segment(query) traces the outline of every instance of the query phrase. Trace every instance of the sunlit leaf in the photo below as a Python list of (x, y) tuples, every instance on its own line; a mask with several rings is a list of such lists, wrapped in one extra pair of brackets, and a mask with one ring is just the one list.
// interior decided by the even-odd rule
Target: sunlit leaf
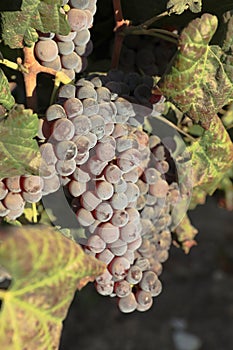
[(39, 167), (40, 157), (39, 148), (37, 142), (33, 138), (37, 135), (39, 122), (36, 114), (33, 114), (32, 110), (26, 109), (21, 105), (19, 105), (9, 112), (7, 119), (0, 122), (0, 178), (25, 174), (32, 174), (36, 173)]
[(22, 0), (21, 10), (12, 12), (7, 11), (2, 13), (2, 37), (5, 43), (12, 48), (22, 48), (24, 43), (29, 46), (38, 39), (34, 29), (44, 32), (53, 32), (65, 35), (69, 33), (69, 26), (64, 14), (60, 13), (61, 0)]
[(2, 307), (0, 315), (0, 340), (1, 348), (5, 350), (53, 350), (58, 349), (63, 320), (65, 318), (76, 289), (103, 272), (105, 267), (102, 263), (84, 253), (78, 245), (50, 227), (46, 226), (26, 227), (19, 229), (15, 229), (9, 232), (0, 232), (0, 265), (7, 269), (13, 279), (11, 287), (6, 291), (0, 291), (0, 297), (2, 301)]
[[(217, 45), (210, 46), (209, 43), (217, 28), (218, 21), (216, 16), (205, 14), (201, 17), (194, 20), (183, 30), (180, 36), (178, 48), (178, 53), (169, 72), (159, 81), (159, 86), (166, 97), (170, 100), (184, 113), (196, 122), (200, 123), (204, 128), (208, 129), (213, 115), (223, 106), (233, 101), (233, 57), (230, 52), (226, 52)], [(228, 47), (225, 43), (224, 49)]]
[(169, 14), (175, 13), (176, 14), (180, 14), (184, 12), (185, 10), (189, 9), (193, 12), (196, 13), (201, 11), (202, 5), (202, 0), (169, 0), (167, 4), (167, 7)]
[(4, 106), (5, 108), (9, 110), (10, 109), (14, 106), (15, 102), (14, 98), (11, 94), (9, 84), (7, 79), (5, 75), (1, 69), (0, 70), (0, 105)]

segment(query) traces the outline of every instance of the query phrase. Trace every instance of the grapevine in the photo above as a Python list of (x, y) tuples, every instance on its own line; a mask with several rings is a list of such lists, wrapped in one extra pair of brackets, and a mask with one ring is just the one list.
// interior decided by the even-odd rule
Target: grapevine
[[(2, 23), (0, 69), (0, 223), (0, 281), (9, 280), (17, 283), (0, 289), (3, 310), (0, 314), (0, 322), (5, 333), (14, 334), (15, 330), (6, 317), (4, 306), (9, 304), (8, 292), (25, 297), (20, 314), (26, 319), (28, 311), (33, 303), (44, 312), (37, 281), (43, 281), (43, 298), (48, 292), (48, 312), (54, 325), (52, 338), (47, 345), (50, 326), (47, 318), (38, 311), (41, 339), (33, 342), (24, 339), (23, 331), (18, 338), (6, 339), (0, 331), (0, 340), (6, 349), (20, 348), (25, 340), (26, 348), (58, 348), (61, 329), (75, 290), (83, 287), (91, 280), (100, 295), (114, 297), (121, 313), (148, 312), (153, 307), (154, 297), (158, 300), (163, 288), (160, 276), (172, 244), (188, 253), (197, 243), (195, 239), (197, 232), (189, 220), (188, 211), (205, 202), (207, 196), (219, 189), (227, 196), (219, 202), (232, 211), (232, 163), (233, 159), (232, 128), (233, 79), (231, 66), (232, 58), (232, 12), (224, 13), (221, 25), (225, 25), (225, 36), (215, 45), (210, 44), (220, 21), (215, 15), (201, 14), (201, 2), (167, 1), (165, 7), (158, 3), (155, 13), (141, 20), (124, 18), (126, 9), (120, 0), (112, 0), (111, 19), (114, 24), (110, 32), (104, 30), (109, 21), (99, 23), (101, 5), (95, 0), (56, 0), (52, 5), (40, 0), (34, 9), (27, 0), (23, 0), (21, 8), (0, 10)], [(190, 10), (195, 18), (188, 23), (176, 22), (176, 16)], [(58, 265), (49, 262), (49, 249), (58, 254)], [(56, 306), (56, 297), (59, 288), (64, 288)], [(72, 284), (67, 292), (65, 278)], [(30, 290), (31, 296), (24, 295), (24, 288)], [(19, 249), (26, 249), (24, 257)], [(62, 308), (63, 298), (66, 309)]]

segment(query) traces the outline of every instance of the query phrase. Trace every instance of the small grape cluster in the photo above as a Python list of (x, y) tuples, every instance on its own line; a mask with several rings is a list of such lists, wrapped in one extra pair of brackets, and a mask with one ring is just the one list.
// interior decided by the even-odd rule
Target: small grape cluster
[(86, 69), (87, 65), (87, 56), (92, 52), (93, 46), (90, 36), (90, 32), (89, 30), (93, 24), (93, 17), (96, 11), (96, 0), (68, 0), (63, 1), (64, 7), (60, 10), (66, 14), (71, 30), (68, 35), (62, 35), (51, 33), (39, 33), (39, 39), (35, 46), (35, 54), (43, 66), (51, 68), (58, 71), (62, 70), (72, 81), (75, 77), (75, 73), (79, 73)]
[(57, 102), (47, 109), (45, 119), (41, 119), (41, 127), (38, 135), (44, 140), (40, 147), (43, 160), (41, 171), (44, 183), (43, 195), (57, 191), (60, 183), (65, 186), (67, 197), (81, 227), (85, 228), (87, 240), (84, 246), (85, 252), (106, 263), (108, 269), (96, 279), (96, 290), (103, 295), (117, 296), (121, 312), (144, 311), (152, 306), (152, 297), (161, 293), (161, 284), (158, 277), (162, 270), (161, 263), (167, 259), (171, 240), (171, 234), (169, 228), (171, 221), (170, 209), (175, 197), (179, 198), (179, 191), (176, 183), (169, 184), (165, 178), (169, 168), (169, 163), (166, 158), (166, 150), (158, 136), (153, 135), (149, 137), (142, 128), (131, 123), (137, 112), (137, 107), (122, 97), (118, 96), (102, 85), (101, 79), (97, 75), (88, 80), (78, 79), (76, 86), (68, 84), (59, 89)]
[(43, 180), (40, 176), (27, 175), (29, 176), (17, 176), (6, 178), (0, 180), (0, 217), (5, 217), (11, 220), (14, 220), (23, 214), (26, 202), (29, 203), (36, 203), (42, 198)]
[(137, 71), (141, 73), (146, 74), (150, 76), (162, 76), (164, 73), (169, 63), (176, 51), (176, 45), (164, 40), (155, 37), (153, 38), (145, 36), (136, 36), (132, 35), (125, 38), (121, 54), (119, 68), (126, 72), (130, 72)]

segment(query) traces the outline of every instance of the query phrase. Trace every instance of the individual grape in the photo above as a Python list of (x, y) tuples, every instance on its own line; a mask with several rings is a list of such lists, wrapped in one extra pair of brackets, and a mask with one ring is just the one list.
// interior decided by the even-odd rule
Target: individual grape
[(125, 313), (129, 313), (135, 311), (137, 307), (137, 303), (134, 294), (131, 292), (128, 296), (120, 298), (119, 298), (118, 302), (118, 306), (121, 312)]
[(88, 227), (88, 231), (92, 234), (96, 232), (96, 228), (102, 223), (98, 220), (96, 220), (92, 223), (94, 224), (92, 224)]
[(48, 142), (41, 145), (40, 146), (40, 150), (41, 156), (44, 162), (49, 165), (53, 165), (57, 162), (57, 158), (54, 152), (54, 149), (52, 144)]
[(105, 123), (104, 118), (99, 115), (94, 115), (90, 117), (91, 125), (92, 123), (91, 132), (94, 133), (96, 135), (98, 140), (102, 138), (104, 135), (104, 131)]
[(117, 164), (119, 167), (123, 172), (127, 172), (133, 169), (134, 167), (139, 165), (141, 160), (141, 153), (136, 149), (130, 149), (128, 150), (123, 152), (118, 156), (117, 160)]
[(87, 0), (69, 0), (70, 5), (75, 8), (79, 9), (83, 9), (87, 8), (87, 7), (89, 3)]
[(121, 256), (125, 254), (127, 250), (127, 244), (123, 241), (120, 239), (118, 239), (118, 240), (110, 244), (108, 244), (108, 247), (115, 256)]
[(150, 270), (153, 271), (158, 277), (162, 272), (162, 264), (158, 262), (158, 261), (153, 258), (149, 259), (150, 261)]
[(115, 210), (113, 215), (111, 219), (111, 223), (115, 226), (117, 227), (121, 227), (125, 226), (128, 222), (129, 220), (129, 216), (126, 210)]
[(40, 201), (42, 197), (42, 191), (35, 193), (30, 193), (22, 191), (21, 194), (25, 202), (32, 203), (36, 203)]
[(83, 112), (86, 116), (90, 116), (97, 115), (99, 111), (99, 105), (95, 98), (87, 98), (82, 101), (83, 105)]
[(140, 179), (136, 182), (136, 184), (138, 187), (141, 195), (143, 195), (147, 194), (148, 190), (149, 192), (149, 187), (148, 183), (145, 182)]
[(126, 297), (131, 294), (132, 289), (130, 283), (129, 283), (125, 280), (121, 280), (123, 281), (116, 282), (114, 286), (114, 292), (115, 292), (117, 297), (121, 298)]
[(11, 211), (5, 207), (2, 202), (1, 200), (0, 202), (0, 217), (4, 217)]
[(75, 78), (75, 71), (72, 69), (68, 69), (62, 68), (61, 72), (62, 71), (72, 82)]
[(113, 164), (109, 164), (104, 170), (104, 174), (107, 181), (113, 184), (115, 184), (119, 182), (121, 178), (122, 172), (119, 167)]
[(119, 237), (119, 229), (111, 224), (107, 222), (102, 224), (97, 228), (97, 232), (100, 237), (107, 243), (112, 243), (116, 241)]
[(134, 91), (134, 95), (138, 101), (142, 104), (149, 104), (150, 96), (151, 98), (151, 88), (150, 88), (145, 84), (141, 84), (137, 86)]
[(135, 240), (139, 237), (140, 233), (140, 229), (137, 225), (132, 222), (129, 221), (126, 225), (120, 228), (120, 238), (124, 241), (128, 243), (129, 243)]
[(111, 135), (114, 129), (114, 124), (113, 122), (109, 122), (105, 124), (104, 129), (104, 134), (107, 136)]
[(126, 211), (129, 217), (129, 221), (131, 221), (135, 223), (136, 223), (140, 222), (140, 215), (137, 209), (133, 208), (127, 208)]
[[(119, 182), (116, 184), (114, 184), (114, 192), (116, 193), (120, 193), (124, 192), (125, 193), (127, 189), (127, 184), (126, 182), (122, 177)], [(129, 202), (129, 197), (128, 200)]]
[(95, 195), (92, 191), (87, 191), (83, 193), (80, 200), (83, 207), (84, 208), (90, 211), (92, 211), (101, 203), (101, 199), (100, 199), (97, 197)]
[(122, 257), (115, 257), (112, 261), (108, 268), (109, 268), (109, 270), (112, 274), (115, 280), (118, 281), (119, 281), (125, 278), (127, 274), (130, 267), (130, 263), (129, 262), (126, 258), (121, 256)]
[(139, 266), (134, 265), (132, 266), (131, 266), (127, 274), (126, 280), (131, 284), (135, 285), (139, 283), (141, 280), (143, 275), (142, 271)]
[(151, 135), (149, 138), (149, 145), (150, 149), (152, 149), (159, 145), (161, 143), (161, 139), (157, 136), (155, 135)]
[(71, 52), (70, 54), (64, 55), (61, 56), (61, 60), (62, 66), (66, 69), (77, 69), (77, 67), (80, 67), (80, 71), (81, 71), (82, 65), (82, 61), (80, 56), (75, 52)]
[(97, 255), (98, 260), (102, 261), (103, 262), (107, 265), (111, 262), (114, 257), (114, 255), (110, 250), (106, 248), (107, 249), (105, 249), (100, 253)]
[(77, 33), (75, 32), (77, 31), (70, 31), (68, 35), (64, 35), (56, 34), (56, 38), (60, 41), (66, 42), (69, 41), (67, 42), (74, 40), (75, 37)]
[(58, 49), (57, 45), (54, 40), (49, 39), (51, 40), (40, 40), (36, 43), (35, 48), (35, 53), (38, 58), (42, 61), (50, 62), (54, 60), (58, 55)]
[(79, 99), (90, 99), (88, 98), (96, 100), (97, 96), (97, 95), (96, 91), (93, 86), (88, 86), (89, 85), (85, 86), (80, 86), (77, 91), (76, 94)]
[(106, 284), (108, 282), (113, 281), (113, 279), (111, 273), (107, 270), (109, 269), (105, 269), (105, 271), (103, 273), (96, 277), (96, 279), (95, 279), (98, 284), (103, 285), (101, 284)]
[(80, 31), (78, 31), (76, 36), (73, 41), (75, 45), (85, 45), (89, 42), (90, 38), (90, 31), (88, 29), (84, 29)]
[(84, 79), (86, 78), (81, 78), (76, 82), (76, 86), (79, 90), (80, 87), (84, 86), (92, 88), (94, 87), (93, 83), (91, 81)]
[(74, 171), (76, 167), (76, 163), (74, 159), (69, 159), (71, 160), (58, 160), (55, 166), (57, 171), (59, 175), (63, 176), (67, 176), (71, 175)]
[(70, 141), (65, 140), (65, 141), (58, 142), (55, 146), (55, 151), (56, 155), (59, 160), (70, 160), (75, 158), (77, 154), (77, 147), (74, 142), (69, 140)]
[(52, 164), (48, 165), (42, 158), (42, 162), (41, 160), (39, 171), (40, 169), (40, 176), (44, 178), (42, 179), (48, 179), (54, 176), (55, 172), (56, 174), (55, 164)]
[(71, 54), (74, 50), (75, 46), (73, 42), (74, 41), (68, 41), (64, 42), (60, 41), (61, 42), (57, 42), (58, 50), (60, 55), (66, 55)]
[(123, 136), (128, 135), (128, 129), (127, 125), (121, 124), (115, 124), (114, 132), (113, 130), (112, 136), (116, 139)]
[(128, 199), (128, 202), (133, 202), (137, 200), (140, 194), (140, 192), (138, 186), (136, 184), (128, 182), (127, 185), (127, 189), (126, 187), (125, 193)]
[(141, 289), (145, 291), (150, 292), (152, 296), (156, 296), (160, 294), (162, 290), (162, 286), (157, 276), (154, 272), (150, 271), (145, 271), (143, 274), (142, 281), (141, 279), (139, 286), (140, 284)]
[(12, 210), (18, 210), (24, 208), (24, 205), (25, 203), (20, 193), (18, 193), (8, 192), (4, 199), (3, 200), (3, 204), (7, 209)]
[[(21, 185), (20, 181), (21, 177), (19, 176), (13, 176), (15, 177), (10, 177), (5, 179), (5, 185), (7, 186), (8, 190), (12, 192), (17, 193), (21, 192)], [(4, 188), (3, 185), (2, 188)], [(3, 193), (5, 192), (4, 190)], [(7, 192), (6, 193), (7, 195)]]
[(156, 204), (157, 200), (157, 199), (156, 197), (149, 194), (147, 194), (146, 197), (146, 205), (153, 206)]
[(101, 222), (106, 222), (110, 220), (113, 214), (113, 210), (109, 203), (104, 202), (102, 203), (101, 203), (95, 208), (94, 213), (95, 218)]
[(39, 125), (37, 133), (37, 137), (42, 140), (44, 140), (50, 137), (50, 125), (47, 120), (46, 120), (42, 118), (40, 118), (39, 121)]
[(169, 185), (168, 184), (165, 180), (161, 179), (159, 179), (155, 184), (151, 185), (150, 186), (149, 188), (150, 194), (159, 198), (164, 198), (166, 196), (169, 189)]
[(55, 121), (52, 128), (52, 134), (53, 138), (57, 141), (71, 140), (74, 135), (75, 131), (75, 129), (73, 123), (69, 120), (65, 118), (63, 118)]
[(44, 182), (42, 194), (45, 195), (56, 192), (60, 187), (60, 182), (59, 178), (55, 173), (54, 175), (48, 178), (43, 178)]
[(107, 200), (111, 198), (114, 192), (114, 188), (112, 184), (106, 181), (97, 181), (95, 190), (98, 197), (102, 200)]
[(122, 97), (118, 97), (115, 102), (115, 103), (117, 110), (118, 114), (123, 116), (134, 117), (135, 115), (134, 108), (133, 110), (133, 105), (126, 99)]
[(84, 135), (76, 135), (72, 140), (75, 144), (77, 148), (77, 154), (84, 154), (89, 151), (90, 147), (90, 141), (88, 137)]
[(99, 114), (104, 118), (105, 122), (110, 121), (108, 122), (115, 121), (116, 113), (117, 115), (117, 110), (114, 103), (111, 101), (109, 102), (101, 102), (99, 105)]
[(112, 207), (116, 210), (120, 210), (125, 209), (128, 203), (128, 199), (126, 195), (123, 193), (115, 193), (112, 197), (110, 201)]
[(77, 155), (75, 159), (77, 165), (81, 165), (86, 163), (89, 158), (89, 152), (85, 152), (87, 153), (79, 154)]
[(24, 210), (24, 206), (18, 209), (12, 210), (11, 209), (7, 215), (7, 218), (10, 220), (15, 220), (23, 214)]
[(137, 182), (139, 177), (138, 170), (137, 168), (134, 168), (128, 172), (123, 174), (123, 177), (126, 182), (135, 183)]
[(96, 156), (102, 161), (108, 161), (112, 160), (115, 156), (115, 147), (114, 147), (109, 143), (105, 142), (107, 143), (98, 142), (95, 149), (96, 153)]
[(145, 271), (149, 269), (150, 267), (150, 263), (148, 259), (143, 257), (140, 257), (136, 259), (135, 262), (135, 266), (137, 266), (142, 270), (140, 271)]
[(78, 221), (81, 225), (85, 227), (89, 226), (94, 223), (95, 220), (91, 212), (83, 208), (81, 208), (76, 212), (76, 216)]
[(65, 84), (67, 85), (64, 85), (59, 89), (58, 96), (59, 99), (67, 99), (74, 98), (76, 94), (76, 87), (74, 85), (70, 84)]
[(93, 24), (93, 14), (87, 9), (85, 9), (85, 11), (87, 18), (87, 28), (91, 28)]
[(91, 235), (88, 239), (87, 243), (87, 247), (93, 252), (96, 253), (100, 253), (105, 249), (106, 245), (106, 243), (97, 235)]
[(57, 104), (53, 104), (48, 107), (45, 114), (48, 121), (51, 121), (62, 118), (66, 118), (67, 116), (65, 110), (61, 105)]
[(77, 135), (79, 134), (84, 135), (88, 134), (91, 128), (91, 123), (88, 117), (84, 115), (80, 115), (72, 119), (73, 125), (74, 123), (75, 130), (75, 134)]
[(97, 283), (96, 284), (95, 286), (98, 293), (104, 296), (111, 295), (114, 289), (114, 282), (112, 281), (109, 282), (105, 284), (101, 284)]
[(22, 177), (22, 186), (24, 190), (25, 191), (32, 194), (35, 194), (41, 191), (43, 187), (43, 179), (39, 176), (35, 176), (31, 175), (31, 176)]
[(68, 10), (67, 18), (71, 28), (74, 31), (80, 31), (86, 28), (87, 28), (87, 16), (86, 12), (80, 9), (76, 9), (74, 8), (69, 11)]
[(103, 87), (100, 87), (96, 89), (97, 97), (97, 101), (100, 103), (106, 102), (110, 102), (111, 100), (112, 95), (110, 91), (105, 87), (101, 86)]
[(152, 152), (156, 160), (160, 161), (165, 160), (166, 155), (165, 153), (165, 149), (163, 145), (159, 145), (153, 149)]
[(144, 181), (148, 184), (150, 184), (148, 185), (154, 184), (159, 180), (161, 176), (159, 172), (156, 169), (152, 168), (147, 168), (144, 172), (143, 177)]
[(138, 290), (136, 294), (136, 299), (138, 303), (137, 311), (145, 311), (151, 308), (152, 304), (153, 304), (153, 300), (152, 296), (150, 292), (147, 292), (142, 290)]
[(90, 175), (79, 167), (76, 167), (76, 168), (73, 174), (72, 175), (75, 180), (82, 183), (87, 183), (90, 179)]
[(75, 51), (79, 56), (86, 57), (90, 55), (93, 50), (93, 44), (91, 40), (85, 45), (79, 45), (75, 46)]
[(133, 264), (135, 259), (135, 255), (133, 251), (129, 250), (127, 250), (125, 254), (122, 256), (124, 257), (128, 260), (131, 265)]
[(41, 64), (45, 67), (51, 68), (57, 71), (60, 71), (62, 67), (61, 65), (61, 61), (59, 56), (58, 56), (53, 60), (48, 62), (44, 61), (41, 62)]
[(163, 160), (161, 161), (160, 161), (155, 164), (155, 168), (162, 174), (164, 174), (168, 172), (169, 170), (169, 163), (167, 161)]
[(105, 167), (106, 167), (107, 163), (100, 160), (95, 156), (89, 158), (87, 166), (88, 166), (88, 170), (94, 175), (100, 175)]
[(141, 246), (142, 240), (142, 239), (140, 235), (137, 239), (127, 244), (129, 250), (135, 251)]

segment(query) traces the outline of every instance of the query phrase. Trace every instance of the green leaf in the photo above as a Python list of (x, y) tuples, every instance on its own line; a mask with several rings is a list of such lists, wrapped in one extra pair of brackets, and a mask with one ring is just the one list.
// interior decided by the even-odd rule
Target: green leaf
[(182, 32), (180, 36), (178, 48), (178, 53), (174, 60), (173, 64), (169, 71), (164, 76), (159, 83), (160, 88), (166, 97), (195, 122), (201, 124), (206, 130), (209, 126), (213, 115), (215, 115), (221, 107), (233, 101), (233, 55), (224, 52), (218, 45), (208, 45), (217, 28), (217, 17), (205, 13), (201, 18), (198, 18), (191, 22)]
[(23, 105), (18, 105), (9, 112), (7, 119), (0, 122), (0, 178), (26, 174), (36, 174), (38, 171), (40, 163), (40, 154), (37, 142), (33, 139), (37, 134), (39, 122), (37, 115), (33, 113), (31, 109), (24, 109)]
[(201, 138), (194, 142), (188, 149), (192, 156), (192, 160), (193, 172), (192, 170), (193, 186), (194, 186), (192, 199), (190, 204), (190, 208), (194, 208), (198, 204), (203, 204), (204, 201), (207, 194), (212, 195), (227, 172), (231, 168), (233, 161), (233, 144), (219, 117), (217, 115), (213, 117), (209, 130), (205, 130)]
[(186, 254), (189, 253), (190, 249), (194, 246), (196, 245), (196, 241), (194, 239), (198, 232), (198, 230), (194, 227), (192, 225), (188, 216), (186, 214), (185, 216), (178, 226), (175, 231), (176, 238), (178, 243), (182, 246), (182, 248)]
[(53, 32), (65, 35), (69, 33), (70, 28), (64, 14), (60, 13), (61, 0), (23, 0), (22, 3), (21, 10), (13, 12), (2, 12), (2, 37), (6, 45), (8, 45), (12, 48), (21, 48), (25, 45), (30, 46), (37, 40), (37, 36), (34, 30), (38, 30), (42, 32)]
[(201, 11), (202, 7), (202, 0), (169, 0), (167, 4), (167, 8), (169, 13), (170, 14), (174, 13), (179, 15), (180, 14), (184, 12), (185, 10), (190, 9), (192, 12), (197, 13)]
[(0, 105), (4, 106), (5, 108), (9, 110), (14, 106), (15, 102), (14, 98), (11, 94), (10, 90), (9, 83), (2, 69), (0, 69)]
[(10, 274), (13, 280), (10, 289), (6, 291), (0, 290), (0, 296), (3, 301), (0, 317), (0, 338), (1, 348), (5, 350), (29, 350), (33, 349), (40, 350), (53, 350), (58, 349), (62, 326), (62, 322), (66, 316), (77, 286), (82, 286), (104, 271), (104, 264), (85, 254), (77, 244), (63, 236), (52, 228), (45, 226), (36, 226), (27, 228), (19, 228), (6, 232), (0, 232), (0, 263)]

